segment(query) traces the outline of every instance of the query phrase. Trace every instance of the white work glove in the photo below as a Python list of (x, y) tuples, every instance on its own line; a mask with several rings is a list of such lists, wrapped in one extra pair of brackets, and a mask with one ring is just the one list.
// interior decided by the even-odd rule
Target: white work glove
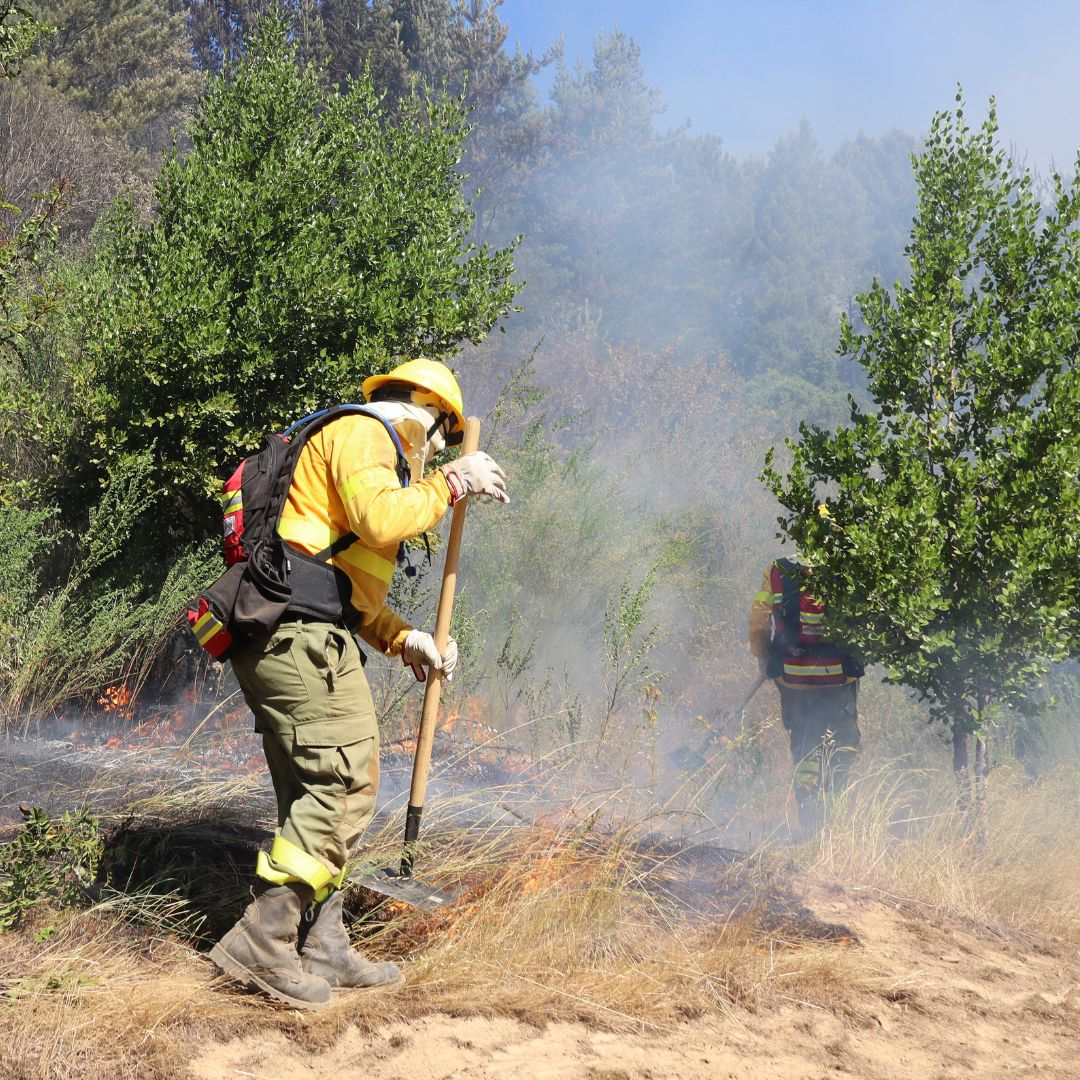
[(446, 681), (450, 682), (458, 660), (458, 650), (456, 642), (452, 637), (448, 639), (446, 650), (440, 654), (432, 635), (417, 629), (411, 629), (402, 645), (402, 658), (404, 663), (412, 667), (416, 679), (421, 682), (425, 681), (425, 666), (441, 672)]
[(504, 470), (484, 451), (475, 451), (463, 455), (453, 462), (440, 467), (446, 478), (451, 494), (450, 504), (454, 505), (460, 498), (474, 494), (492, 498), (503, 503), (509, 503)]

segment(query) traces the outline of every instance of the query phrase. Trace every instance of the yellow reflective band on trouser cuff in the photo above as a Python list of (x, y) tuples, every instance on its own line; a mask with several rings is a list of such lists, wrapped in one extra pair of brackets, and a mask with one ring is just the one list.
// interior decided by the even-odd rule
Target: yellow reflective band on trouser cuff
[(314, 900), (314, 904), (320, 904), (324, 902), (332, 896), (334, 892), (341, 890), (343, 886), (346, 875), (345, 867), (327, 884), (327, 885), (315, 891)]
[[(323, 551), (334, 543), (343, 535), (320, 523), (291, 518), (282, 520), (277, 533), (285, 540), (313, 551)], [(346, 565), (373, 576), (385, 584), (389, 584), (393, 578), (395, 563), (364, 547), (355, 541), (350, 547), (334, 556), (332, 563)]]
[(784, 674), (794, 676), (831, 676), (843, 674), (843, 664), (817, 666), (801, 665), (795, 665), (784, 663)]
[(340, 877), (320, 861), (281, 836), (275, 836), (269, 855), (263, 851), (259, 852), (256, 870), (257, 876), (277, 885), (293, 882), (303, 882), (314, 890), (316, 900), (324, 899), (333, 889), (335, 881)]

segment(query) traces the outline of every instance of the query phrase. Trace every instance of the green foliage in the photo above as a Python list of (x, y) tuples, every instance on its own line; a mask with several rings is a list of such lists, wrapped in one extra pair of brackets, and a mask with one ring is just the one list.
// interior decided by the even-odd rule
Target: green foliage
[[(671, 350), (666, 367), (684, 369), (703, 357), (725, 359), (726, 373), (758, 380), (752, 417), (737, 413), (725, 421), (787, 433), (798, 416), (831, 424), (847, 390), (859, 389), (857, 368), (834, 355), (835, 323), (852, 292), (872, 274), (900, 274), (898, 237), (908, 226), (915, 194), (907, 161), (915, 140), (901, 133), (844, 144), (831, 158), (823, 154), (808, 126), (778, 141), (766, 159), (736, 160), (716, 135), (656, 130), (663, 102), (645, 78), (640, 51), (632, 39), (618, 33), (597, 38), (591, 64), (560, 69), (549, 108), (531, 110), (529, 149), (485, 202), (485, 236), (527, 236), (517, 256), (518, 268), (529, 284), (524, 311), (509, 330), (519, 351), (544, 336), (538, 367), (561, 408), (565, 375), (559, 342), (569, 333), (592, 330), (592, 350), (574, 362), (595, 372), (610, 364), (612, 349)], [(723, 394), (729, 381), (719, 378), (703, 393)], [(783, 394), (775, 402), (770, 394), (775, 380), (785, 380)]]
[[(23, 620), (39, 595), (43, 567), (57, 537), (46, 527), (56, 513), (52, 508), (27, 511), (14, 508), (0, 508), (0, 642), (0, 656), (10, 657), (21, 636)], [(0, 669), (1, 674), (10, 674), (5, 663)]]
[(0, 848), (0, 931), (18, 926), (29, 911), (41, 902), (48, 902), (61, 907), (70, 907), (84, 901), (95, 877), (104, 846), (99, 823), (85, 808), (73, 814), (66, 812), (54, 820), (38, 807), (28, 811), (23, 828), (14, 839)]
[(656, 582), (654, 571), (650, 571), (641, 582), (635, 585), (628, 575), (609, 599), (605, 609), (603, 626), (605, 702), (598, 737), (601, 745), (610, 728), (611, 722), (625, 706), (627, 696), (641, 696), (645, 703), (646, 716), (655, 721), (655, 714), (650, 705), (660, 698), (656, 684), (665, 676), (651, 668), (650, 658), (661, 637), (661, 626), (650, 621), (649, 606)]
[(164, 555), (181, 539), (205, 537), (214, 527), (219, 468), (256, 448), (263, 434), (320, 405), (357, 398), (363, 377), (390, 365), (395, 354), (449, 357), (462, 340), (479, 341), (508, 309), (513, 296), (511, 248), (495, 251), (467, 242), (471, 217), (455, 166), (467, 128), (461, 106), (446, 98), (404, 108), (398, 124), (388, 124), (371, 82), (363, 77), (343, 92), (324, 92), (315, 71), (301, 68), (283, 22), (265, 21), (245, 57), (227, 76), (214, 79), (191, 131), (191, 153), (169, 158), (157, 182), (157, 217), (145, 225), (123, 203), (117, 207), (81, 301), (92, 379), (86, 418), (87, 457), (69, 470), (81, 490), (92, 490), (115, 461), (136, 453), (152, 453), (153, 465), (144, 499), (145, 535)]
[[(610, 592), (617, 589), (634, 557), (633, 543), (641, 526), (638, 508), (632, 505), (619, 485), (594, 459), (591, 446), (567, 453), (554, 442), (547, 417), (540, 413), (528, 378), (511, 380), (505, 397), (496, 408), (491, 433), (496, 441), (484, 444), (511, 476), (512, 503), (507, 507), (480, 504), (469, 509), (468, 543), (461, 553), (466, 573), (492, 624), (500, 628), (491, 649), (500, 649), (509, 626), (519, 626), (513, 651), (519, 650), (522, 636), (548, 626), (577, 627), (583, 637), (601, 641), (604, 609)], [(578, 669), (583, 658), (576, 637), (562, 633), (550, 636), (540, 660), (559, 669), (567, 665)], [(590, 664), (600, 650), (588, 649)]]
[[(0, 505), (33, 508), (55, 504), (56, 469), (75, 435), (78, 407), (86, 377), (81, 365), (81, 343), (72, 329), (71, 295), (80, 283), (80, 266), (55, 253), (41, 257), (37, 269), (37, 295), (43, 299), (32, 321), (0, 351)], [(66, 211), (58, 219), (65, 227), (69, 219)]]
[(908, 247), (911, 282), (888, 291), (877, 281), (856, 299), (862, 325), (843, 320), (840, 349), (862, 365), (876, 410), (867, 413), (851, 402), (849, 425), (831, 432), (804, 425), (785, 477), (768, 461), (764, 479), (784, 508), (780, 529), (813, 561), (813, 589), (824, 597), (847, 639), (929, 700), (933, 717), (952, 720), (957, 733), (977, 730), (1027, 688), (1050, 661), (1074, 654), (1080, 645), (1075, 598), (1080, 588), (1080, 535), (1074, 527), (1080, 507), (1080, 374), (1075, 365), (1080, 339), (1076, 316), (1080, 294), (1080, 181), (1054, 177), (1052, 203), (1044, 208), (1034, 195), (1031, 174), (1018, 169), (998, 145), (994, 105), (978, 131), (968, 130), (958, 94), (956, 111), (936, 115), (923, 152), (913, 159), (919, 203)]
[(513, 122), (506, 109), (520, 94), (530, 76), (557, 56), (562, 47), (554, 47), (539, 58), (505, 49), (509, 29), (497, 14), (503, 0), (186, 0), (192, 51), (202, 70), (218, 73), (245, 54), (245, 41), (260, 17), (272, 11), (286, 14), (302, 60), (322, 69), (329, 84), (343, 86), (367, 71), (382, 94), (391, 113), (413, 95), (436, 96), (442, 91), (464, 98), (483, 129), (480, 139), (502, 142)]
[[(26, 724), (73, 698), (92, 696), (111, 680), (126, 677), (133, 692), (145, 681), (156, 655), (176, 626), (183, 603), (212, 577), (218, 554), (214, 544), (176, 558), (158, 583), (157, 568), (132, 568), (126, 558), (151, 464), (147, 455), (120, 463), (91, 516), (88, 529), (75, 540), (56, 530), (50, 510), (25, 511), (13, 508), (0, 512), (0, 656), (0, 725)], [(44, 564), (70, 565), (65, 580), (55, 585), (41, 573)]]
[(21, 64), (37, 41), (51, 33), (52, 28), (36, 19), (28, 8), (22, 5), (9, 2), (0, 7), (0, 78), (11, 79), (19, 73)]
[(609, 35), (599, 33), (594, 40), (593, 60), (590, 66), (580, 66), (573, 72), (560, 62), (552, 94), (555, 105), (555, 138), (578, 144), (584, 143), (599, 148), (607, 146), (627, 146), (639, 141), (650, 141), (654, 136), (653, 121), (664, 109), (658, 90), (645, 81), (640, 48), (625, 32), (617, 30)]
[(171, 142), (173, 129), (192, 106), (203, 80), (194, 69), (186, 40), (184, 16), (165, 0), (37, 0), (38, 13), (57, 28), (47, 39), (27, 68), (87, 114), (98, 131), (138, 148), (164, 150)]
[(59, 301), (60, 291), (52, 266), (64, 204), (62, 190), (56, 190), (48, 198), (41, 198), (35, 212), (25, 217), (11, 204), (0, 202), (0, 394), (24, 383), (23, 358), (50, 313)]

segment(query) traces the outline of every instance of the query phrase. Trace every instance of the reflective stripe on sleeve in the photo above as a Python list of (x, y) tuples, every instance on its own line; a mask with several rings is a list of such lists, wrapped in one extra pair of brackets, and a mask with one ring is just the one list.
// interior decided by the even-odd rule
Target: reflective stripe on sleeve
[[(317, 552), (329, 547), (344, 534), (331, 529), (327, 524), (301, 519), (283, 519), (279, 526), (279, 535), (284, 539)], [(387, 584), (391, 582), (395, 567), (394, 561), (386, 559), (356, 542), (335, 556), (332, 562), (346, 565), (368, 574)]]
[(382, 466), (373, 465), (368, 466), (352, 474), (342, 483), (337, 486), (337, 490), (342, 502), (347, 504), (364, 486), (372, 484), (370, 473), (374, 470), (380, 474), (384, 471)]

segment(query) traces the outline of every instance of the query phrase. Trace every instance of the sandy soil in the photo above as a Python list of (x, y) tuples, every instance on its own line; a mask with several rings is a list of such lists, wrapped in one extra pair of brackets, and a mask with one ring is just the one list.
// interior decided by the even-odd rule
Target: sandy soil
[(593, 1030), (579, 1024), (556, 1023), (540, 1029), (506, 1018), (432, 1016), (386, 1027), (370, 1035), (349, 1027), (336, 1044), (313, 1056), (279, 1034), (199, 1047), (190, 1074), (199, 1080), (244, 1077), (272, 1080), (333, 1077), (337, 1080), (509, 1080), (515, 1078), (578, 1080), (758, 1079), (811, 1080), (842, 1075), (879, 1080), (932, 1080), (1034, 1076), (1070, 1080), (1080, 1077), (1080, 957), (1075, 949), (985, 927), (929, 919), (864, 893), (815, 887), (805, 897), (818, 916), (853, 927), (862, 942), (855, 963), (867, 991), (828, 1010), (789, 999), (768, 1011), (734, 1010), (726, 1017), (634, 1032)]

